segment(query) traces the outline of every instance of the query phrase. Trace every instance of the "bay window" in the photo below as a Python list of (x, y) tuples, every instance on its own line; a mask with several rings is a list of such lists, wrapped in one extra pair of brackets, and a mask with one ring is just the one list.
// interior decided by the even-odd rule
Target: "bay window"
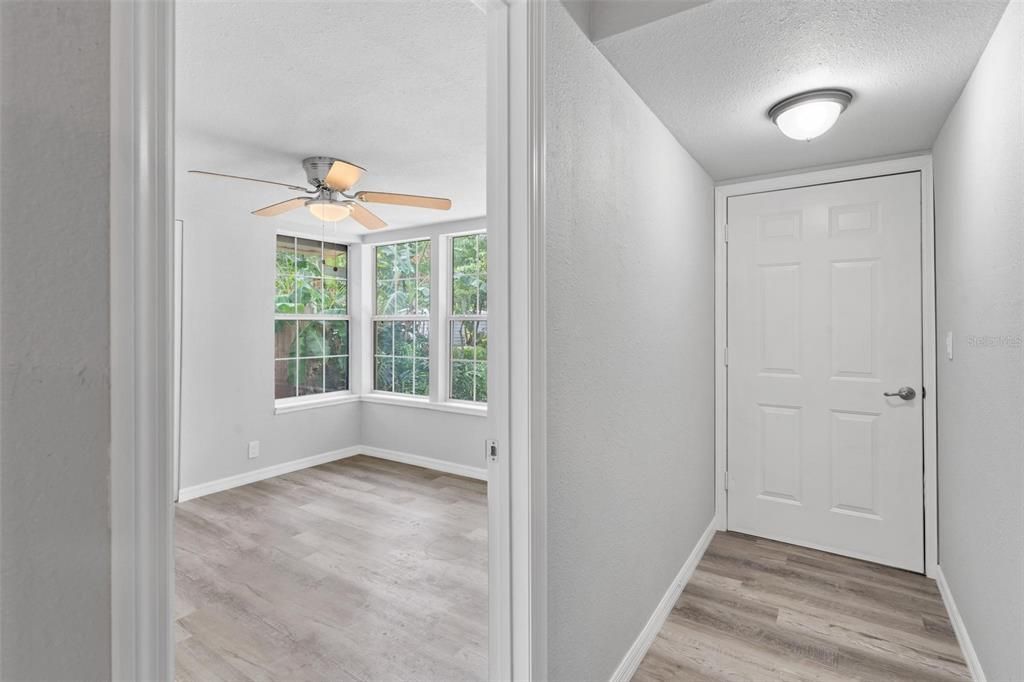
[[(488, 363), (488, 322), (487, 235), (483, 232), (444, 234), (439, 230), (430, 236), (391, 243), (375, 242), (353, 246), (281, 234), (277, 236), (274, 317), (275, 341), (274, 365), (276, 410), (285, 412), (351, 400), (396, 402), (459, 412), (483, 413), (487, 403)], [(356, 303), (350, 312), (350, 276)]]

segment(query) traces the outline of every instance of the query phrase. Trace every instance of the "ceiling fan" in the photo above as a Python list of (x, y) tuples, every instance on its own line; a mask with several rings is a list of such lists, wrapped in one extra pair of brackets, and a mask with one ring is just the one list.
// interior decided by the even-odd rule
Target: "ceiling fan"
[(351, 188), (358, 183), (365, 171), (363, 167), (332, 157), (315, 156), (306, 158), (302, 161), (310, 188), (285, 183), (201, 170), (190, 170), (189, 173), (217, 176), (281, 186), (310, 195), (296, 197), (252, 211), (256, 215), (270, 218), (305, 206), (316, 219), (328, 222), (337, 222), (351, 217), (366, 228), (372, 230), (384, 228), (388, 224), (359, 202), (398, 205), (438, 210), (449, 210), (452, 205), (451, 199), (445, 198), (372, 191), (361, 191), (350, 193)]

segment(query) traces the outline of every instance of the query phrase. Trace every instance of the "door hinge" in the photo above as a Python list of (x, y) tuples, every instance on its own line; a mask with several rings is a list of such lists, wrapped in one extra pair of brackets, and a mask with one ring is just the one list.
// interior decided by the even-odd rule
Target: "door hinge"
[(723, 360), (724, 366), (728, 367), (729, 363), (729, 350), (727, 345), (723, 350)]
[(724, 479), (723, 486), (725, 491), (729, 491), (729, 476), (728, 471), (727, 469), (724, 473)]
[(729, 242), (729, 225), (726, 223), (724, 226), (724, 242), (727, 243)]
[(922, 399), (928, 398), (927, 397), (927, 392), (926, 387), (922, 386)]
[(486, 458), (491, 462), (496, 462), (498, 458), (498, 444), (496, 440), (488, 439), (486, 442)]

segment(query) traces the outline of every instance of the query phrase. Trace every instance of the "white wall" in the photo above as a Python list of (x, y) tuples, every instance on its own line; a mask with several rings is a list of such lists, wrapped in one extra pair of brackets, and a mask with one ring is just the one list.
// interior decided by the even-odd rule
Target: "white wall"
[(0, 543), (0, 677), (6, 680), (108, 679), (110, 674), (109, 375), (109, 97), (110, 3), (88, 0), (38, 2), (10, 0), (0, 3), (0, 306), (0, 370), (2, 435), (0, 439)]
[(360, 404), (361, 414), (362, 445), (368, 448), (393, 451), (434, 459), (464, 467), (486, 470), (484, 446), (488, 431), (487, 414), (471, 415), (454, 413), (421, 408), (365, 402)]
[[(273, 278), (275, 258), (275, 230), (295, 227), (240, 212), (207, 207), (198, 202), (180, 201), (178, 215), (184, 220), (183, 294), (181, 487), (188, 488), (280, 464), (358, 445), (432, 458), (464, 466), (484, 468), (483, 445), (487, 431), (487, 416), (456, 413), (399, 405), (353, 402), (281, 414), (274, 413), (273, 386)], [(372, 249), (351, 244), (353, 388), (358, 387), (358, 351), (370, 344), (369, 322), (358, 304), (361, 258), (372, 259)], [(369, 241), (414, 238), (485, 228), (486, 221), (479, 219), (374, 234)], [(260, 457), (249, 460), (247, 450), (249, 441), (260, 440)], [(368, 378), (373, 363), (366, 362), (361, 369)]]
[(582, 33), (560, 3), (547, 3), (546, 70), (546, 203), (547, 407), (549, 679), (559, 680), (607, 680), (629, 649), (714, 515), (714, 304), (713, 189), (711, 180)]
[[(484, 444), (488, 431), (486, 411), (476, 414), (462, 414), (401, 405), (365, 402), (361, 404), (362, 444), (370, 448), (389, 450), (426, 457), (461, 466), (485, 469)], [(446, 222), (392, 231), (366, 233), (363, 238), (363, 260), (369, 263), (373, 260), (373, 244), (406, 239), (437, 239), (450, 234), (486, 230), (486, 218)], [(446, 285), (447, 254), (435, 253), (432, 271), (433, 300), (443, 309), (447, 308), (447, 293), (440, 290)], [(437, 338), (448, 333), (446, 322), (442, 319), (433, 319), (432, 382), (447, 383), (436, 370), (447, 363)], [(368, 322), (363, 325), (363, 347), (372, 347), (372, 326)], [(443, 386), (434, 385), (431, 400), (436, 403), (445, 399)], [(372, 273), (367, 269), (363, 284), (365, 290), (372, 291)], [(364, 372), (368, 377), (372, 376), (372, 362), (367, 354)], [(367, 393), (373, 388), (368, 381), (366, 388)], [(363, 314), (368, 317), (373, 312), (368, 309)]]
[[(276, 415), (274, 411), (273, 310), (276, 229), (284, 225), (242, 212), (222, 213), (187, 203), (177, 213), (184, 220), (182, 377), (181, 486), (185, 488), (275, 465), (360, 444), (361, 424), (358, 403), (348, 403)], [(247, 450), (249, 441), (260, 440), (260, 457), (248, 460)]]
[[(1021, 341), (1024, 330), (1024, 46), (1024, 13), (1020, 2), (1011, 2), (965, 89), (943, 127), (933, 149), (935, 191), (938, 363), (939, 561), (988, 680), (1024, 680), (1024, 352)], [(954, 359), (944, 358), (946, 332), (954, 334)], [(971, 337), (995, 337), (994, 345), (971, 343)]]

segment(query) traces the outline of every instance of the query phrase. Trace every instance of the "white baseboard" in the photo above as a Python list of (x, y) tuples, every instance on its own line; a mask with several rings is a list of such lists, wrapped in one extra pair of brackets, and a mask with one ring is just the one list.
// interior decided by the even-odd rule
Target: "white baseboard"
[(610, 678), (611, 682), (628, 682), (636, 672), (648, 650), (655, 640), (663, 625), (708, 547), (717, 529), (718, 521), (716, 516), (711, 521), (691, 553), (682, 566), (679, 572), (655, 609), (644, 627)]
[(465, 465), (413, 454), (390, 450), (361, 446), (359, 452), (364, 455), (421, 467), (433, 470), (483, 481), (487, 481), (487, 472), (486, 468)]
[(196, 485), (181, 489), (179, 495), (179, 501), (183, 502), (192, 499), (300, 470), (353, 456), (361, 453), (361, 447), (355, 446), (295, 460)]
[(935, 579), (944, 603), (971, 676), (977, 682), (986, 682), (987, 678), (984, 673), (979, 659), (968, 634), (965, 624), (959, 612), (949, 586), (945, 578), (940, 565), (935, 568)]
[(487, 469), (479, 468), (412, 454), (363, 446), (353, 446), (255, 470), (180, 489), (179, 501), (182, 502), (259, 481), (361, 454), (382, 459), (418, 466), (442, 472), (487, 481)]

